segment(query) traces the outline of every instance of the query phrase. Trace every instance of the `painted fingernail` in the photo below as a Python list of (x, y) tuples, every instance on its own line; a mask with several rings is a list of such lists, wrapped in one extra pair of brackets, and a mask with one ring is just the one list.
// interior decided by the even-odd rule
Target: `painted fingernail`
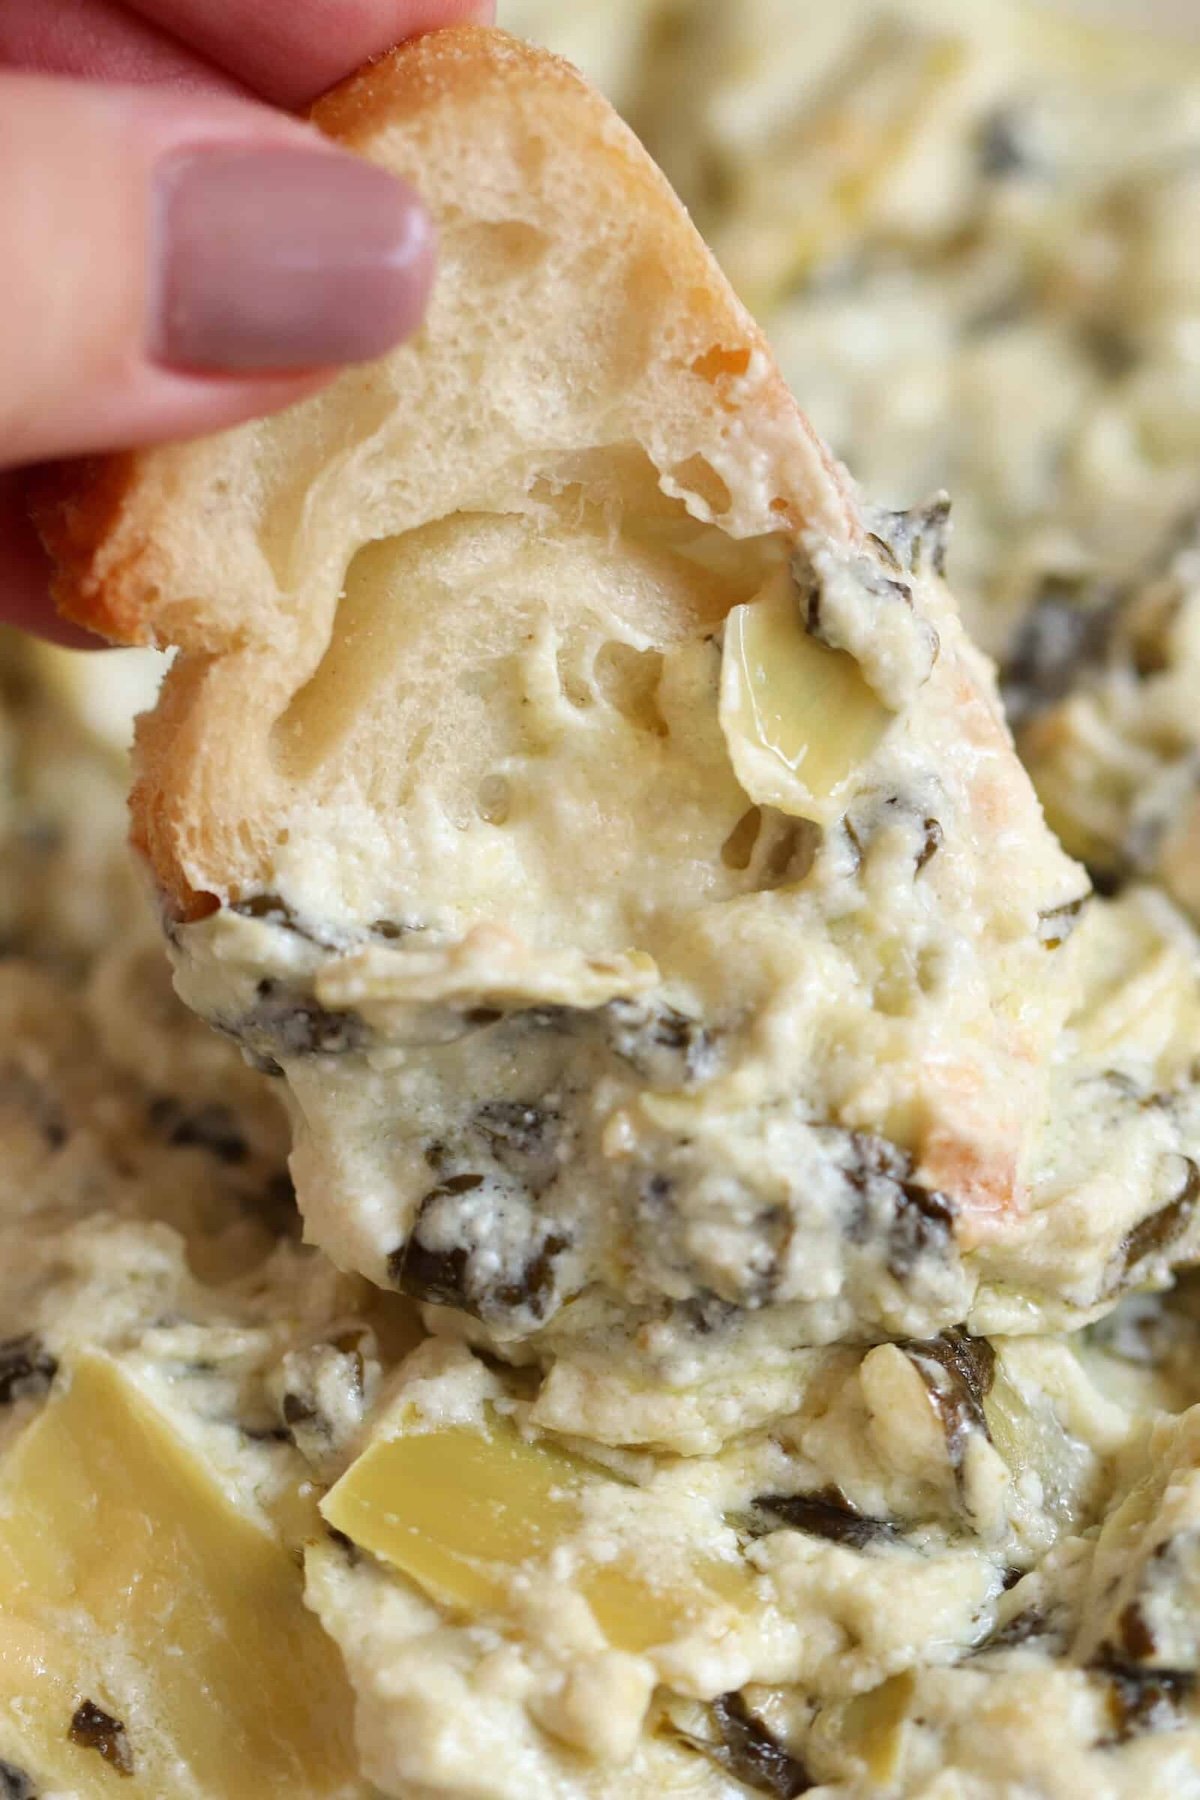
[(414, 330), (423, 314), (433, 273), (433, 227), (415, 192), (389, 173), (347, 153), (280, 146), (215, 146), (173, 154), (157, 170), (152, 244), (150, 354), (169, 366), (208, 371), (280, 371), (367, 360), (383, 353)]

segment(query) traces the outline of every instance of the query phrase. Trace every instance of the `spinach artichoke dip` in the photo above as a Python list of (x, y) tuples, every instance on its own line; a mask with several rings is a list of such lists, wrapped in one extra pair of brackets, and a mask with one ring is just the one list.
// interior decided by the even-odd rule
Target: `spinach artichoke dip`
[[(720, 533), (720, 467), (683, 469), (650, 500), (634, 446), (606, 466), (609, 502), (589, 510), (566, 463), (530, 510), (436, 542), (439, 614), (386, 538), (355, 556), (344, 602), (371, 619), (386, 601), (415, 661), (434, 629), (469, 648), (481, 595), (497, 626), (451, 786), (428, 706), (387, 718), (418, 780), (402, 814), (404, 892), (371, 888), (372, 809), (356, 814), (353, 880), (293, 827), (276, 849), (274, 883), (172, 928), (175, 985), (124, 840), (130, 714), (151, 702), (165, 658), (0, 644), (0, 1800), (822, 1800), (1200, 1800), (1200, 1275), (1200, 572), (1200, 58), (1009, 5), (748, 0), (501, 5), (502, 21), (582, 59), (647, 141), (769, 337), (793, 391), (870, 496), (861, 545)], [(315, 769), (322, 716), (308, 689), (290, 709), (289, 765)], [(588, 535), (610, 545), (611, 581), (582, 572)], [(670, 598), (651, 638), (642, 627), (650, 583)], [(353, 647), (321, 677), (354, 691)], [(637, 538), (612, 524), (636, 492)]]

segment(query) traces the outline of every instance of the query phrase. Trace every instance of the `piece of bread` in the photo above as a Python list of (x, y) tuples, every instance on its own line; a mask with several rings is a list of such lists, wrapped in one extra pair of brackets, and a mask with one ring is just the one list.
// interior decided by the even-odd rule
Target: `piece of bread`
[[(155, 711), (140, 728), (133, 832), (165, 900), (181, 992), (290, 1086), (298, 1135), (293, 1167), (310, 1231), (340, 1264), (419, 1295), (500, 1344), (533, 1337), (564, 1364), (566, 1339), (683, 1347), (696, 1332), (741, 1342), (755, 1319), (791, 1343), (885, 1330), (925, 1334), (962, 1321), (1020, 1330), (1107, 1304), (1130, 1225), (1172, 1201), (1186, 1146), (1130, 1118), (1120, 1181), (1111, 1136), (1076, 1128), (1094, 1066), (1062, 1054), (1080, 997), (1067, 937), (1088, 887), (1048, 832), (942, 578), (945, 505), (889, 515), (864, 507), (783, 386), (765, 343), (635, 138), (567, 66), (492, 31), (462, 28), (413, 43), (353, 78), (316, 108), (322, 130), (416, 181), (439, 223), (441, 266), (427, 324), (414, 341), (283, 415), (211, 439), (66, 473), (41, 509), (64, 612), (117, 639), (180, 646)], [(1065, 1186), (1073, 1199), (1059, 1233), (1044, 1211)]]
[(663, 23), (664, 0), (574, 0), (566, 7), (557, 0), (499, 0), (498, 23), (509, 32), (547, 48), (569, 60), (628, 118), (644, 84), (647, 64), (653, 62), (656, 42)]
[[(359, 788), (400, 792), (413, 763), (389, 713), (370, 730), (366, 719), (387, 665), (377, 654), (350, 664), (329, 653), (341, 594), (365, 606), (351, 564), (363, 545), (462, 516), (532, 515), (557, 486), (599, 504), (626, 504), (625, 483), (661, 510), (660, 475), (707, 517), (713, 494), (724, 526), (739, 536), (805, 524), (849, 535), (853, 514), (837, 472), (774, 371), (761, 336), (735, 301), (657, 172), (607, 106), (565, 65), (510, 39), (467, 29), (428, 36), (364, 71), (317, 105), (314, 122), (339, 142), (417, 179), (438, 221), (443, 244), (437, 292), (422, 339), (279, 418), (192, 444), (102, 464), (42, 520), (61, 570), (57, 591), (62, 612), (117, 641), (178, 645), (184, 652), (143, 735), (134, 827), (164, 890), (186, 912), (205, 891), (234, 898), (262, 887), (298, 791), (350, 778)], [(443, 764), (480, 725), (444, 680), (449, 643), (441, 642), (405, 682), (435, 702), (440, 722), (428, 754)], [(466, 534), (450, 525), (440, 549), (452, 557)], [(394, 901), (385, 879), (377, 885), (379, 914)], [(754, 466), (758, 478), (747, 492), (737, 474)], [(347, 708), (360, 715), (354, 732), (344, 730)]]

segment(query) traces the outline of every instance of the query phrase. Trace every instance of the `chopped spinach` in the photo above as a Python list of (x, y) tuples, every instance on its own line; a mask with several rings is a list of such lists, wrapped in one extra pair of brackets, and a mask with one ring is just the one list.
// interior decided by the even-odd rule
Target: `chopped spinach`
[(1029, 138), (1029, 120), (1026, 114), (1010, 105), (994, 107), (982, 120), (976, 137), (976, 150), (979, 172), (986, 179), (992, 181), (1008, 180), (1031, 173), (1036, 164)]
[(922, 821), (924, 834), (922, 845), (916, 857), (915, 873), (919, 874), (926, 866), (941, 847), (944, 840), (944, 833), (939, 821), (931, 815)]
[(803, 1765), (751, 1711), (742, 1695), (734, 1692), (719, 1696), (706, 1708), (717, 1735), (712, 1739), (680, 1731), (680, 1740), (707, 1758), (751, 1791), (772, 1796), (774, 1800), (797, 1800), (815, 1785)]
[(1119, 613), (1122, 598), (1113, 588), (1085, 575), (1051, 573), (1044, 576), (1020, 625), (1001, 676), (1002, 689), (1009, 719), (1015, 726), (1068, 696), (1084, 673), (1105, 663)]
[(423, 1198), (411, 1235), (391, 1252), (388, 1259), (388, 1275), (398, 1289), (418, 1300), (448, 1306), (485, 1321), (503, 1322), (520, 1313), (532, 1322), (541, 1322), (554, 1308), (557, 1265), (570, 1244), (566, 1235), (531, 1217), (528, 1247), (524, 1259), (514, 1271), (511, 1253), (504, 1256), (497, 1273), (497, 1258), (485, 1240), (478, 1241), (464, 1218), (457, 1242), (447, 1248), (425, 1242), (422, 1223), (447, 1200), (472, 1193), (485, 1185), (483, 1175), (464, 1173), (447, 1177)]
[(1118, 1623), (1121, 1650), (1134, 1662), (1145, 1662), (1155, 1654), (1157, 1647), (1153, 1632), (1138, 1601), (1132, 1601), (1123, 1608)]
[(900, 1536), (899, 1527), (892, 1522), (865, 1515), (852, 1506), (839, 1489), (831, 1487), (815, 1493), (801, 1494), (766, 1494), (758, 1496), (751, 1502), (753, 1514), (765, 1515), (768, 1532), (781, 1526), (856, 1549), (896, 1543)]
[[(853, 576), (862, 592), (871, 598), (883, 602), (899, 602), (909, 609), (913, 608), (913, 591), (907, 582), (885, 571), (881, 561), (889, 568), (897, 569), (902, 565), (883, 539), (873, 535), (870, 540), (877, 555), (855, 555), (852, 565)], [(833, 649), (843, 648), (836, 637), (829, 634), (825, 618), (825, 592), (820, 575), (804, 560), (798, 557), (793, 560), (792, 573), (805, 630), (813, 639)]]
[(77, 1707), (72, 1717), (68, 1733), (70, 1741), (82, 1748), (95, 1750), (120, 1776), (129, 1777), (134, 1773), (134, 1757), (124, 1723), (102, 1709), (89, 1699), (84, 1699)]
[(39, 1800), (39, 1790), (31, 1777), (22, 1769), (7, 1761), (0, 1759), (0, 1800)]
[(302, 920), (299, 914), (278, 893), (265, 892), (238, 900), (229, 909), (239, 915), (279, 925), (323, 949), (337, 949), (338, 944)]
[(711, 1066), (713, 1045), (710, 1034), (699, 1022), (670, 1006), (635, 1000), (615, 1000), (602, 1009), (613, 1049), (647, 1078), (671, 1084), (703, 1078)]
[(508, 1101), (491, 1101), (480, 1104), (474, 1115), (475, 1128), (500, 1152), (512, 1152), (521, 1156), (535, 1155), (545, 1147), (546, 1138), (559, 1117), (532, 1102)]
[(25, 1334), (0, 1341), (0, 1406), (9, 1405), (20, 1399), (41, 1397), (50, 1387), (58, 1371), (58, 1360), (46, 1349), (41, 1339), (34, 1334)]
[(944, 576), (951, 528), (951, 499), (945, 491), (940, 491), (925, 502), (906, 510), (892, 511), (873, 509), (869, 518), (873, 529), (868, 535), (870, 542), (892, 566), (906, 573), (919, 576), (928, 569), (938, 576)]
[(339, 1054), (360, 1049), (366, 1044), (368, 1033), (364, 1021), (354, 1012), (328, 1010), (313, 999), (289, 989), (278, 980), (267, 977), (257, 985), (257, 1003), (250, 1013), (233, 1028), (234, 1036), (264, 1036), (281, 1055)]
[(1038, 930), (1039, 940), (1047, 949), (1057, 949), (1070, 936), (1087, 901), (1091, 896), (1090, 891), (1058, 906), (1040, 913), (1038, 917)]
[(944, 1255), (951, 1240), (956, 1209), (949, 1196), (911, 1180), (900, 1182), (897, 1209), (890, 1233), (888, 1264), (891, 1274), (902, 1280), (929, 1254)]
[(486, 1149), (500, 1166), (522, 1181), (531, 1192), (536, 1193), (548, 1186), (559, 1173), (558, 1153), (562, 1132), (562, 1117), (558, 1110), (539, 1101), (494, 1100), (481, 1103), (472, 1115), (471, 1126)]
[(708, 1289), (703, 1289), (681, 1303), (681, 1311), (698, 1336), (709, 1336), (726, 1329), (742, 1310), (735, 1302), (725, 1299)]
[(900, 1346), (921, 1376), (941, 1423), (951, 1463), (956, 1470), (961, 1468), (971, 1433), (977, 1432), (991, 1438), (983, 1403), (994, 1381), (995, 1353), (987, 1339), (973, 1337), (957, 1326), (930, 1340), (901, 1342)]
[(1191, 1670), (1173, 1670), (1122, 1662), (1103, 1657), (1092, 1667), (1109, 1682), (1110, 1706), (1115, 1728), (1114, 1737), (1106, 1741), (1119, 1745), (1144, 1734), (1176, 1728), (1181, 1723), (1181, 1714), (1194, 1697), (1197, 1684), (1196, 1672)]
[(975, 1648), (977, 1654), (993, 1651), (1014, 1648), (1045, 1637), (1051, 1633), (1052, 1627), (1049, 1615), (1041, 1608), (1035, 1605), (1015, 1614), (1003, 1625), (998, 1627)]
[(874, 1134), (830, 1126), (820, 1128), (820, 1134), (842, 1171), (856, 1203), (848, 1231), (852, 1241), (862, 1242), (875, 1238), (884, 1244), (888, 1269), (897, 1280), (905, 1280), (928, 1256), (944, 1257), (951, 1245), (956, 1208), (953, 1198), (911, 1179), (912, 1158), (897, 1145)]
[(249, 1147), (232, 1111), (223, 1104), (208, 1104), (189, 1112), (181, 1101), (171, 1096), (158, 1096), (149, 1103), (148, 1118), (152, 1129), (162, 1135), (171, 1146), (200, 1148), (210, 1153), (220, 1162), (232, 1166), (245, 1162), (249, 1155)]
[(1121, 1247), (1121, 1279), (1128, 1279), (1150, 1258), (1163, 1255), (1173, 1248), (1191, 1224), (1200, 1195), (1200, 1169), (1190, 1157), (1184, 1157), (1185, 1175), (1179, 1192), (1168, 1204), (1139, 1221), (1127, 1234)]

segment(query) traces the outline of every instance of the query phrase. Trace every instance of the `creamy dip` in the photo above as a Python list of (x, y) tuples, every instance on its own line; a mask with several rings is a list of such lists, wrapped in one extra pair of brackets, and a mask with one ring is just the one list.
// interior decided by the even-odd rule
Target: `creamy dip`
[[(124, 673), (8, 647), (0, 701), (0, 1800), (372, 1800), (748, 1800), (1062, 1800), (1200, 1796), (1200, 1296), (1189, 1274), (1200, 1230), (1200, 879), (1195, 866), (1198, 414), (1196, 312), (1200, 82), (1182, 53), (1120, 47), (1000, 5), (798, 8), (789, 0), (697, 4), (571, 8), (572, 43), (617, 90), (768, 328), (801, 402), (881, 505), (865, 562), (755, 563), (733, 617), (651, 653), (623, 617), (600, 616), (566, 646), (544, 631), (512, 675), (556, 744), (568, 826), (599, 743), (625, 800), (662, 784), (653, 847), (546, 836), (534, 954), (517, 876), (529, 866), (518, 768), (481, 793), (458, 893), (482, 844), (511, 929), (471, 934), (451, 911), (354, 935), (321, 915), (321, 871), (282, 869), (283, 888), (177, 934), (177, 983), (257, 1065), (179, 1008), (122, 840)], [(857, 662), (837, 723), (855, 751), (796, 784), (789, 719), (755, 672), (807, 642)], [(1010, 759), (994, 691), (943, 590), (944, 567), (973, 632), (996, 656), (1018, 744), (1064, 856)], [(292, 1166), (320, 1251), (299, 1242), (283, 1094), (296, 1137)], [(431, 828), (412, 849), (433, 869), (462, 843)], [(686, 741), (692, 782), (661, 755), (662, 723)], [(966, 742), (955, 670), (981, 683)], [(600, 905), (583, 851), (619, 870)]]

